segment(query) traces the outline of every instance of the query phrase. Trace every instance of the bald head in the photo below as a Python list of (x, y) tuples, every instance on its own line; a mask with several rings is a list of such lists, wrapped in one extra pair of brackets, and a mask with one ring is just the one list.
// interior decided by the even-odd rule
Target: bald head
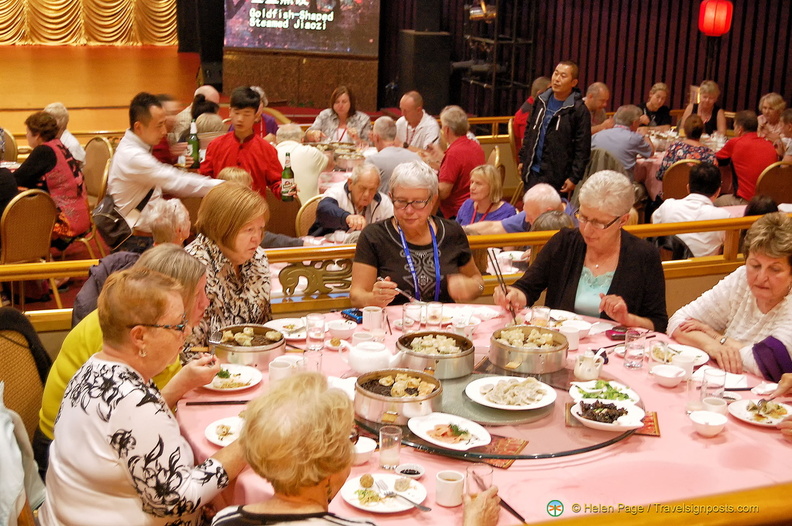
[(607, 85), (601, 82), (595, 82), (589, 86), (586, 93), (585, 103), (591, 112), (594, 112), (602, 110), (608, 105), (610, 98), (610, 91)]
[(553, 187), (545, 183), (541, 183), (533, 186), (526, 192), (523, 198), (523, 209), (526, 215), (525, 219), (528, 223), (533, 224), (537, 217), (545, 212), (557, 210), (564, 211), (564, 206), (559, 194)]
[(414, 127), (419, 124), (423, 116), (423, 100), (421, 95), (416, 91), (411, 91), (404, 94), (400, 101), (400, 111), (409, 124)]
[(220, 96), (217, 90), (213, 86), (209, 85), (203, 85), (196, 89), (194, 93), (194, 97), (199, 95), (203, 95), (207, 101), (210, 101), (219, 104), (220, 100)]

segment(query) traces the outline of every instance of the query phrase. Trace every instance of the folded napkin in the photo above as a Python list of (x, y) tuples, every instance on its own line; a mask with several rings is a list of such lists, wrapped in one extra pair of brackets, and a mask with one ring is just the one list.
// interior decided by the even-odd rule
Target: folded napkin
[(759, 369), (766, 380), (779, 381), (784, 373), (792, 372), (792, 360), (784, 344), (774, 337), (770, 336), (761, 341), (753, 345), (753, 355)]
[(355, 384), (358, 377), (342, 378), (331, 376), (327, 378), (330, 387), (340, 389), (346, 393), (352, 401), (354, 401), (355, 395)]
[(444, 309), (444, 315), (452, 317), (455, 320), (466, 320), (475, 317), (482, 321), (487, 321), (502, 315), (499, 311), (490, 307), (483, 306), (479, 307), (466, 306), (462, 307), (450, 307), (446, 306)]
[[(748, 381), (746, 375), (742, 374), (727, 373), (726, 372), (725, 389), (739, 389), (748, 387)], [(704, 371), (711, 369), (718, 369), (707, 365), (703, 365), (690, 377), (702, 382), (704, 375)]]

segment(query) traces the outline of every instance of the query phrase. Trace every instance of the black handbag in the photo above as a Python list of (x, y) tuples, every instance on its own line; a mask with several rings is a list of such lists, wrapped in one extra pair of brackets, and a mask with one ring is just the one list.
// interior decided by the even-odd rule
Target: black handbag
[[(103, 198), (94, 209), (92, 214), (96, 227), (106, 244), (114, 251), (128, 239), (132, 236), (132, 230), (127, 221), (116, 206), (112, 197), (109, 193)], [(154, 189), (153, 187), (135, 208), (139, 215), (150, 199), (153, 193)]]

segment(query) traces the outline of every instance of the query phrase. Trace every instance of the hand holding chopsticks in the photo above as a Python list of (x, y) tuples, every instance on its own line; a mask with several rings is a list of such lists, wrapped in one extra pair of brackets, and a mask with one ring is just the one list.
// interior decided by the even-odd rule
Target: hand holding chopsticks
[(504, 297), (508, 304), (508, 309), (511, 314), (514, 325), (517, 325), (516, 314), (513, 306), (508, 299), (508, 290), (501, 270), (496, 258), (489, 249), (486, 251), (489, 258)]

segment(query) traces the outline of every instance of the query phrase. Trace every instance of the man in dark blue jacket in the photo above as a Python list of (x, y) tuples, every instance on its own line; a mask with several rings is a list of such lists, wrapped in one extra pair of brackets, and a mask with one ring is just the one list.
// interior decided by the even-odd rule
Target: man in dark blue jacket
[(538, 183), (548, 183), (560, 192), (571, 192), (582, 178), (590, 155), (591, 127), (590, 113), (583, 102), (580, 90), (576, 88), (578, 81), (578, 67), (573, 61), (563, 61), (558, 64), (553, 74), (550, 88), (539, 96), (535, 102), (520, 153), (521, 173), (526, 189)]

